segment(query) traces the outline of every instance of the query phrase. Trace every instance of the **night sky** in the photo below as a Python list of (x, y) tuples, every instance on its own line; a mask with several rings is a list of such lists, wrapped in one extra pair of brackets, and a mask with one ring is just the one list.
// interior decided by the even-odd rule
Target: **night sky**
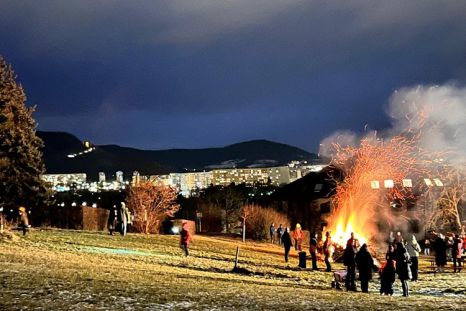
[(398, 88), (423, 84), (441, 84), (452, 82), (462, 85), (466, 83), (466, 1), (298, 1), (290, 0), (180, 1), (176, 0), (158, 1), (9, 1), (1, 0), (0, 5), (0, 52), (13, 66), (25, 88), (30, 104), (37, 104), (36, 117), (40, 130), (66, 131), (98, 144), (113, 144), (152, 149), (213, 147), (254, 139), (268, 139), (301, 147), (309, 151), (317, 151), (320, 140), (343, 128), (361, 133), (367, 123), (374, 130), (390, 127), (390, 121), (385, 112), (389, 97)]

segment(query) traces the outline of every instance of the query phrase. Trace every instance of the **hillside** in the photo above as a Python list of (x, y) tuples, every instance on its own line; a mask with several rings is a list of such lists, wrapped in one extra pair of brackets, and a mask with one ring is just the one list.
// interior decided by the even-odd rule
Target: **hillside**
[[(237, 239), (221, 237), (194, 236), (190, 249), (190, 257), (184, 257), (179, 246), (179, 235), (150, 235), (130, 234), (125, 237), (111, 236), (104, 232), (95, 232), (56, 230), (34, 230), (25, 237), (19, 237), (9, 242), (0, 240), (0, 261), (2, 265), (0, 276), (2, 287), (0, 294), (0, 310), (400, 310), (464, 310), (464, 275), (449, 273), (428, 273), (429, 261), (422, 255), (420, 259), (421, 272), (419, 281), (410, 283), (410, 298), (401, 297), (400, 281), (394, 282), (395, 293), (393, 297), (379, 295), (380, 282), (375, 273), (369, 285), (369, 293), (339, 291), (331, 288), (333, 273), (298, 268), (297, 252), (292, 248), (290, 263), (284, 263), (283, 248), (269, 243), (241, 242)], [(231, 273), (237, 245), (240, 247), (238, 267), (242, 273)], [(342, 265), (335, 262), (334, 269), (343, 269)], [(325, 264), (319, 260), (319, 267)]]
[[(257, 167), (285, 165), (291, 161), (298, 160), (316, 161), (316, 155), (292, 146), (265, 140), (256, 140), (234, 144), (228, 146), (216, 148), (196, 149), (144, 150), (114, 145), (103, 145), (97, 146), (88, 153), (82, 153), (86, 149), (80, 140), (71, 134), (62, 132), (45, 132), (37, 131), (38, 135), (43, 139), (45, 145), (44, 155), (47, 173), (73, 173), (82, 172), (87, 173), (89, 179), (97, 179), (98, 172), (103, 171), (109, 176), (113, 175), (118, 170), (122, 170), (127, 177), (136, 170), (145, 175), (196, 170), (207, 170), (220, 167)], [(68, 155), (77, 155), (72, 158)]]

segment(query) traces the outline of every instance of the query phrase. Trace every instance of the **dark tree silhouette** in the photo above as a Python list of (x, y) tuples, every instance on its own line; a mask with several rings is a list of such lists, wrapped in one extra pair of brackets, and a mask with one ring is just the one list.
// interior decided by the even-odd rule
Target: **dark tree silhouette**
[(22, 86), (17, 82), (17, 78), (11, 66), (0, 55), (0, 204), (3, 204), (7, 211), (14, 209), (21, 205), (27, 206), (28, 210), (47, 204), (48, 194), (46, 186), (40, 176), (46, 171), (43, 162), (41, 149), (43, 144), (41, 139), (36, 136), (36, 123), (32, 116), (35, 108), (25, 107), (26, 96)]

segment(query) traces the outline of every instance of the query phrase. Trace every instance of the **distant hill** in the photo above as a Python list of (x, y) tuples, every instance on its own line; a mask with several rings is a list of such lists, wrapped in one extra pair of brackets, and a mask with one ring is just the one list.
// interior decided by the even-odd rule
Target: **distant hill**
[(37, 131), (37, 135), (44, 140), (44, 156), (47, 173), (87, 173), (89, 179), (93, 180), (97, 179), (98, 172), (103, 171), (110, 177), (119, 169), (128, 177), (136, 170), (144, 175), (161, 174), (197, 170), (208, 170), (221, 167), (257, 167), (285, 165), (293, 160), (299, 160), (316, 161), (317, 155), (292, 146), (265, 140), (256, 140), (244, 142), (218, 148), (194, 149), (144, 150), (113, 145), (106, 145), (94, 146), (91, 152), (83, 153), (86, 148), (80, 140), (71, 134), (63, 132), (49, 132)]

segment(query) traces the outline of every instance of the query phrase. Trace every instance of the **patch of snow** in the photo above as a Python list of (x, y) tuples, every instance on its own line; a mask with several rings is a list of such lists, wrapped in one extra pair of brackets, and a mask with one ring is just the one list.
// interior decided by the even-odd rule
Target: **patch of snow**
[(234, 159), (225, 161), (222, 162), (217, 164), (212, 164), (204, 167), (207, 169), (224, 168), (233, 168), (237, 167), (240, 163), (244, 162), (247, 159)]

